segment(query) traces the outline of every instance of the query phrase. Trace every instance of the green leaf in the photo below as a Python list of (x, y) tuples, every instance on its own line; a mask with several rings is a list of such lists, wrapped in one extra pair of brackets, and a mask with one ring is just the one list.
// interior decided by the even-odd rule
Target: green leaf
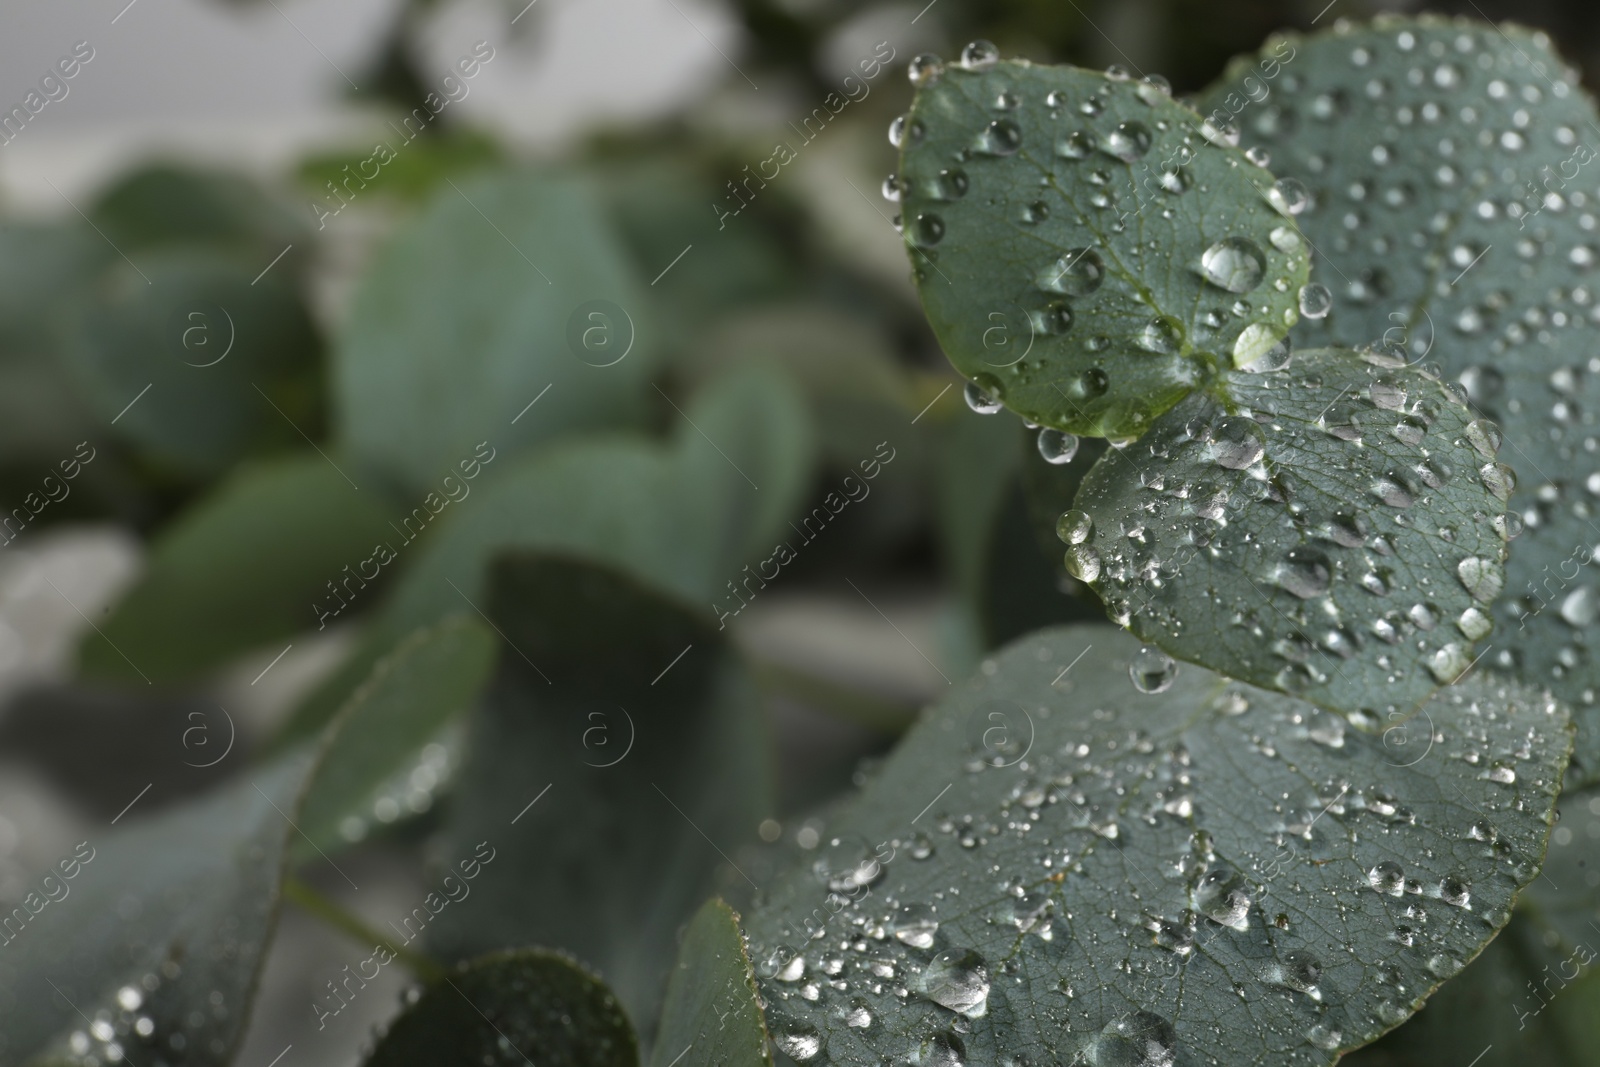
[(1565, 708), (1538, 693), (1480, 673), (1442, 690), (1422, 710), (1439, 735), (1426, 756), (1399, 767), (1378, 733), (1296, 699), (1256, 689), (1192, 667), (1152, 679), (1133, 639), (1094, 627), (1049, 630), (1011, 646), (915, 727), (851, 808), (824, 827), (812, 864), (767, 887), (767, 903), (746, 916), (746, 929), (777, 1046), (839, 1063), (960, 1056), (964, 1062), (1003, 1062), (1006, 1055), (1042, 1062), (1324, 1065), (1403, 1020), (1438, 983), (1456, 973), (1509, 918), (1513, 895), (1537, 873), (1571, 739)]
[[(405, 780), (418, 751), (471, 706), (488, 681), (500, 638), (479, 622), (457, 617), (412, 636), (381, 661), (352, 697), (303, 802), (298, 824), (304, 836), (296, 847), (297, 858), (304, 860), (361, 836), (369, 826), (372, 801), (397, 776)], [(359, 832), (349, 832), (346, 820), (359, 824)]]
[(544, 174), (502, 173), (441, 187), (425, 211), (386, 246), (362, 281), (333, 357), (340, 435), (354, 454), (389, 471), (412, 490), (426, 490), (485, 440), (503, 454), (576, 431), (637, 423), (646, 410), (654, 344), (640, 286), (592, 195), (573, 178)]
[(230, 251), (178, 247), (141, 250), (134, 263), (115, 262), (74, 310), (74, 328), (66, 347), (67, 361), (87, 402), (121, 435), (161, 467), (187, 478), (215, 476), (249, 453), (269, 448), (301, 447), (304, 433), (316, 435), (318, 414), (311, 380), (321, 342), (307, 311), (286, 276), (269, 273), (256, 280), (263, 266)]
[(712, 872), (771, 812), (767, 724), (746, 666), (707, 614), (612, 571), (560, 556), (508, 556), (493, 572), (488, 610), (511, 647), (473, 723), (469, 756), (447, 818), (446, 849), (455, 855), (487, 840), (499, 855), (476, 881), (472, 906), (442, 912), (428, 928), (431, 948), (447, 958), (467, 956), (509, 942), (553, 945), (570, 951), (605, 977), (634, 1019), (654, 1020), (679, 927), (713, 888)]
[(814, 443), (804, 407), (786, 380), (768, 369), (751, 368), (721, 379), (696, 396), (677, 419), (672, 445), (622, 438), (567, 444), (486, 476), (473, 496), (445, 523), (406, 576), (385, 619), (393, 632), (403, 632), (483, 600), (486, 563), (496, 551), (521, 547), (559, 550), (609, 564), (700, 603), (719, 597), (738, 608), (726, 584), (742, 578), (742, 568), (769, 556), (777, 539), (800, 545), (786, 525), (810, 479)]
[[(483, 168), (504, 166), (508, 159), (505, 147), (484, 130), (446, 128), (404, 144), (405, 150), (381, 165), (381, 175), (369, 196), (392, 196), (416, 201), (436, 192), (447, 180)], [(300, 164), (297, 175), (314, 198), (311, 215), (328, 225), (336, 225), (322, 218), (322, 211), (340, 214), (345, 199), (353, 191), (368, 192), (358, 176), (363, 164), (374, 160), (374, 146), (367, 142), (351, 149), (313, 156)], [(342, 186), (355, 172), (357, 185)], [(330, 191), (329, 182), (340, 189)]]
[(1155, 85), (1068, 67), (981, 63), (955, 66), (921, 88), (901, 132), (904, 232), (925, 310), (948, 356), (978, 388), (1033, 422), (1095, 437), (1137, 434), (1154, 418), (1222, 369), (1251, 363), (1269, 352), (1297, 318), (1296, 293), (1307, 278), (1308, 256), (1291, 220), (1268, 200), (1274, 180)]
[[(301, 753), (198, 801), (139, 821), (136, 813), (119, 829), (95, 835), (29, 887), (30, 897), (8, 914), (4, 952), (0, 954), (0, 1058), (7, 1062), (81, 1062), (82, 1050), (73, 1051), (73, 1034), (88, 1041), (88, 1052), (109, 1063), (118, 1059), (108, 1046), (119, 1046), (130, 1063), (208, 1064), (226, 1062), (244, 1029), (259, 969), (272, 929), (294, 802), (312, 758)], [(103, 1015), (112, 1031), (105, 1036), (84, 1022)], [(139, 1019), (149, 1019), (149, 1032), (134, 1027)]]
[(252, 181), (238, 174), (159, 162), (125, 173), (100, 194), (88, 214), (107, 240), (139, 260), (133, 251), (163, 245), (206, 245), (235, 248), (242, 254), (260, 257), (259, 271), (290, 244), (301, 246), (301, 255), (291, 251), (273, 269), (292, 275), (310, 257), (304, 220), (270, 197)]
[(670, 1067), (682, 1057), (707, 1067), (772, 1067), (768, 1039), (755, 982), (738, 923), (738, 915), (719, 898), (708, 901), (693, 918), (684, 937), (677, 964), (669, 981), (650, 1067)]
[(1197, 392), (1160, 417), (1143, 439), (1100, 459), (1060, 526), (1073, 573), (1096, 586), (1115, 621), (1181, 659), (1374, 721), (1391, 710), (1405, 712), (1468, 669), (1491, 626), (1488, 607), (1503, 586), (1504, 474), (1493, 458), (1494, 429), (1474, 416), (1446, 385), (1388, 355), (1327, 349), (1299, 352), (1290, 370), (1229, 376), (1224, 400)]
[(637, 1067), (638, 1054), (633, 1031), (614, 996), (601, 981), (565, 956), (539, 949), (519, 949), (485, 955), (467, 963), (428, 990), (395, 1020), (364, 1063), (369, 1067), (440, 1067), (447, 1064), (536, 1063), (543, 1067)]
[(1551, 687), (1578, 711), (1574, 777), (1591, 782), (1600, 771), (1600, 721), (1593, 647), (1600, 583), (1589, 565), (1599, 538), (1593, 518), (1593, 412), (1600, 408), (1600, 380), (1590, 363), (1600, 338), (1591, 306), (1600, 246), (1590, 232), (1592, 205), (1600, 194), (1600, 169), (1592, 164), (1596, 109), (1574, 70), (1554, 55), (1546, 35), (1516, 26), (1429, 18), (1389, 19), (1283, 43), (1294, 52), (1275, 81), (1264, 81), (1254, 57), (1241, 59), (1199, 105), (1206, 111), (1243, 89), (1251, 72), (1272, 94), (1238, 114), (1244, 142), (1269, 149), (1275, 172), (1303, 181), (1311, 200), (1298, 223), (1318, 252), (1317, 280), (1333, 292), (1332, 310), (1323, 321), (1301, 323), (1303, 344), (1381, 345), (1416, 360), (1433, 359), (1467, 386), (1474, 405), (1498, 422), (1507, 442), (1502, 454), (1520, 481), (1510, 504), (1527, 528), (1512, 547), (1490, 665)]
[(325, 615), (342, 613), (345, 597), (353, 608), (378, 602), (360, 574), (361, 563), (372, 561), (376, 544), (399, 540), (388, 521), (392, 510), (370, 490), (358, 491), (323, 457), (315, 454), (246, 467), (169, 526), (154, 544), (146, 571), (105, 621), (81, 640), (80, 669), (98, 680), (181, 682), (259, 647), (326, 624)]

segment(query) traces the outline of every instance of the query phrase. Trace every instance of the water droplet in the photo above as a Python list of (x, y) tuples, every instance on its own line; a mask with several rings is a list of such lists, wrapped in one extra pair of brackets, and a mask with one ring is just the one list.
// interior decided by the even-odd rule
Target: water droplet
[(1472, 660), (1464, 646), (1455, 642), (1450, 642), (1436, 650), (1426, 661), (1428, 669), (1435, 679), (1442, 684), (1449, 684), (1455, 681), (1471, 666)]
[(1176, 320), (1169, 317), (1157, 316), (1149, 321), (1135, 337), (1135, 344), (1145, 351), (1163, 355), (1176, 355), (1181, 350), (1182, 338), (1182, 327)]
[(1108, 135), (1104, 144), (1104, 150), (1109, 154), (1125, 162), (1133, 162), (1143, 157), (1149, 149), (1153, 140), (1153, 136), (1149, 128), (1136, 120), (1122, 123)]
[(1083, 1053), (1091, 1067), (1172, 1067), (1176, 1061), (1177, 1042), (1174, 1027), (1162, 1016), (1146, 1011), (1137, 1011), (1129, 1015), (1118, 1015), (1089, 1041)]
[(854, 998), (842, 1014), (842, 1018), (848, 1028), (863, 1029), (871, 1026), (873, 1019), (869, 1006), (866, 1001), (860, 998)]
[(791, 947), (780, 945), (772, 950), (762, 961), (759, 971), (762, 977), (784, 982), (796, 982), (804, 975), (804, 958)]
[(1514, 768), (1508, 763), (1504, 761), (1494, 761), (1484, 776), (1488, 779), (1499, 784), (1510, 785), (1516, 782), (1517, 776)]
[(812, 1024), (797, 1020), (781, 1024), (775, 1028), (774, 1041), (783, 1052), (797, 1062), (808, 1062), (816, 1058), (822, 1050), (823, 1037)]
[(1515, 475), (1511, 468), (1503, 463), (1491, 462), (1483, 466), (1479, 472), (1481, 482), (1495, 497), (1503, 502), (1508, 501), (1510, 496), (1516, 485)]
[(1269, 239), (1275, 248), (1282, 252), (1289, 253), (1295, 252), (1301, 247), (1302, 238), (1297, 230), (1291, 226), (1280, 226), (1273, 229), (1269, 235)]
[(905, 183), (899, 178), (897, 174), (891, 173), (883, 180), (881, 191), (882, 198), (892, 203), (899, 203), (905, 190)]
[(1288, 363), (1291, 351), (1285, 334), (1271, 326), (1260, 322), (1247, 325), (1240, 333), (1235, 342), (1232, 353), (1234, 367), (1254, 372), (1264, 372), (1280, 369)]
[(988, 70), (995, 66), (999, 58), (999, 50), (991, 41), (979, 39), (967, 44), (961, 51), (959, 62), (961, 67), (966, 71), (977, 72)]
[(942, 218), (937, 214), (925, 212), (917, 214), (906, 233), (909, 243), (916, 247), (926, 248), (937, 244), (944, 237), (945, 227)]
[(1136, 90), (1141, 100), (1150, 105), (1154, 105), (1171, 96), (1171, 84), (1164, 76), (1157, 74), (1150, 74), (1143, 78)]
[(1098, 368), (1091, 368), (1081, 373), (1070, 385), (1069, 390), (1073, 397), (1079, 399), (1094, 399), (1104, 394), (1110, 385), (1106, 373)]
[(1193, 895), (1195, 909), (1212, 921), (1232, 929), (1243, 930), (1248, 929), (1248, 913), (1252, 903), (1248, 884), (1238, 871), (1228, 866), (1217, 866), (1207, 870), (1195, 888)]
[(1056, 152), (1060, 157), (1068, 159), (1084, 159), (1097, 148), (1097, 139), (1093, 133), (1080, 130), (1070, 133), (1058, 140), (1056, 147)]
[(1559, 613), (1562, 619), (1573, 627), (1583, 628), (1592, 625), (1600, 614), (1600, 600), (1596, 596), (1592, 587), (1582, 585), (1569, 593), (1562, 601), (1559, 607)]
[(1464, 431), (1467, 441), (1482, 455), (1491, 459), (1497, 454), (1502, 442), (1501, 432), (1493, 422), (1480, 419), (1469, 422)]
[(1319, 319), (1327, 315), (1332, 308), (1333, 300), (1332, 294), (1328, 287), (1320, 283), (1312, 282), (1302, 287), (1298, 294), (1298, 302), (1301, 314), (1311, 319)]
[(1481, 603), (1491, 603), (1502, 590), (1504, 575), (1499, 563), (1476, 557), (1467, 557), (1457, 565), (1457, 574), (1464, 587), (1473, 598)]
[(1089, 544), (1076, 544), (1069, 547), (1064, 554), (1064, 564), (1069, 574), (1077, 580), (1091, 584), (1097, 581), (1101, 573), (1102, 567), (1101, 559), (1097, 551)]
[(1269, 978), (1278, 984), (1293, 990), (1313, 995), (1318, 1000), (1317, 986), (1322, 970), (1321, 963), (1308, 953), (1297, 951), (1291, 951), (1284, 956), (1282, 964), (1274, 967), (1269, 971)]
[(1297, 546), (1290, 549), (1273, 574), (1273, 580), (1282, 588), (1303, 600), (1322, 595), (1328, 591), (1331, 578), (1331, 568), (1327, 557), (1317, 549), (1306, 546)]
[(1286, 177), (1275, 182), (1268, 194), (1268, 199), (1277, 210), (1286, 215), (1298, 215), (1309, 205), (1310, 195), (1303, 183), (1292, 177)]
[(985, 1014), (990, 986), (988, 971), (983, 959), (976, 951), (969, 949), (951, 949), (937, 954), (918, 978), (918, 991), (940, 1005), (970, 1018), (977, 1018)]
[(1220, 466), (1231, 469), (1244, 469), (1251, 466), (1261, 459), (1265, 449), (1261, 430), (1254, 420), (1244, 416), (1226, 416), (1215, 425), (1211, 446), (1213, 457)]
[(944, 72), (944, 62), (938, 55), (931, 53), (924, 53), (912, 58), (907, 69), (908, 78), (913, 86), (920, 88), (930, 88), (937, 84)]
[(979, 136), (976, 150), (994, 156), (1005, 157), (1015, 154), (1020, 148), (1022, 143), (1022, 131), (1015, 121), (1002, 117), (991, 122)]
[(894, 936), (901, 942), (916, 948), (926, 949), (932, 947), (935, 937), (940, 925), (934, 910), (930, 905), (913, 903), (902, 906), (896, 914), (893, 925)]
[(1489, 634), (1492, 629), (1492, 622), (1488, 615), (1473, 605), (1464, 610), (1457, 621), (1457, 628), (1468, 640), (1477, 641)]
[(1179, 665), (1172, 657), (1157, 647), (1145, 644), (1135, 653), (1129, 666), (1129, 674), (1135, 688), (1143, 693), (1152, 694), (1163, 692), (1172, 685), (1179, 672)]
[(888, 133), (888, 139), (892, 146), (898, 149), (907, 144), (913, 147), (919, 143), (923, 137), (924, 129), (920, 120), (914, 119), (907, 115), (900, 115), (891, 122)]
[(1040, 430), (1037, 440), (1037, 445), (1040, 456), (1053, 465), (1068, 464), (1075, 456), (1079, 447), (1079, 438), (1075, 435), (1058, 430), (1048, 428)]
[(1201, 275), (1209, 282), (1229, 292), (1236, 293), (1250, 292), (1260, 284), (1266, 268), (1265, 256), (1259, 247), (1248, 238), (1235, 236), (1226, 238), (1213, 244), (1202, 253), (1199, 268)]
[(1041, 289), (1076, 296), (1086, 296), (1098, 290), (1105, 279), (1105, 264), (1099, 253), (1091, 248), (1073, 248), (1037, 273), (1036, 282)]
[[(1004, 406), (999, 398), (998, 383), (988, 380), (981, 382), (975, 380), (965, 385), (964, 396), (970, 409), (979, 414), (990, 415), (998, 413)], [(989, 376), (983, 376), (986, 380)]]
[(1319, 1022), (1313, 1025), (1307, 1030), (1306, 1035), (1308, 1042), (1320, 1049), (1331, 1051), (1337, 1049), (1342, 1041), (1342, 1032), (1324, 1023)]
[(1058, 519), (1056, 527), (1057, 535), (1061, 541), (1069, 545), (1078, 545), (1088, 540), (1093, 530), (1093, 518), (1086, 512), (1075, 508), (1063, 513)]
[(1396, 897), (1403, 896), (1405, 889), (1405, 875), (1402, 867), (1391, 861), (1381, 861), (1367, 871), (1368, 879), (1373, 888), (1382, 893)]
[(1465, 882), (1457, 877), (1447, 876), (1439, 882), (1440, 897), (1448, 904), (1465, 908), (1470, 906), (1470, 886)]

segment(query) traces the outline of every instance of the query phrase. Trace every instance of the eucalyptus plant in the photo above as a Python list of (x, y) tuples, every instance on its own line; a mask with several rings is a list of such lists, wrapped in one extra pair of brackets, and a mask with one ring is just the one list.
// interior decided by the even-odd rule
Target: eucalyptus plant
[[(490, 472), (403, 561), (351, 652), (243, 780), (107, 836), (75, 885), (81, 910), (42, 906), (0, 945), (0, 1058), (9, 1063), (226, 1063), (237, 1047), (283, 896), (373, 942), (363, 965), (407, 967), (420, 983), (366, 1062), (755, 1067), (759, 1064), (1327, 1065), (1348, 1054), (1370, 1063), (1597, 1063), (1592, 950), (1600, 879), (1586, 863), (1600, 834), (1600, 724), (1593, 656), (1600, 357), (1595, 104), (1539, 32), (1423, 16), (1274, 38), (1194, 100), (1178, 100), (1160, 77), (1007, 61), (986, 41), (909, 62), (914, 101), (888, 132), (899, 159), (886, 183), (926, 319), (1005, 458), (956, 436), (972, 493), (947, 509), (973, 527), (1015, 472), (1006, 411), (1030, 428), (1028, 502), (1048, 520), (1061, 564), (1026, 579), (1107, 616), (1033, 629), (989, 602), (1017, 637), (955, 681), (849, 795), (756, 843), (751, 813), (772, 810), (760, 671), (714, 607), (788, 532), (818, 455), (838, 447), (771, 363), (708, 377), (663, 440), (634, 436), (658, 348), (694, 344), (668, 310), (635, 325), (648, 344), (598, 386), (574, 363), (559, 383), (585, 399), (519, 427), (537, 387), (518, 347), (594, 296), (649, 307), (626, 263), (641, 245), (663, 262), (678, 242), (599, 218), (627, 199), (627, 182), (478, 180), (435, 203), (365, 274), (335, 352), (340, 458), (401, 495), (432, 493), (437, 471), (473, 455)], [(344, 469), (305, 456), (232, 479), (158, 540), (151, 568), (83, 647), (90, 673), (175, 679), (309, 627), (301, 595), (384, 534), (388, 513), (343, 493)], [(300, 879), (372, 832), (372, 797), (396, 794), (441, 737), (462, 759), (432, 833), (441, 886), (393, 936), (341, 916)], [(457, 239), (479, 216), (518, 220), (493, 244), (510, 298), (464, 287), (453, 307), (421, 302), (477, 259)], [(574, 725), (623, 709), (640, 748), (625, 764), (600, 760)], [(475, 449), (484, 410), (503, 423), (506, 452), (573, 429), (604, 432), (500, 460)], [(575, 258), (552, 279), (515, 242), (567, 228)], [(429, 352), (456, 345), (467, 386), (436, 403)], [(360, 989), (342, 974), (314, 993), (325, 1026)], [(257, 576), (244, 593), (209, 580), (238, 569)], [(226, 621), (256, 599), (269, 605), (236, 628)], [(640, 822), (647, 805), (683, 818)]]

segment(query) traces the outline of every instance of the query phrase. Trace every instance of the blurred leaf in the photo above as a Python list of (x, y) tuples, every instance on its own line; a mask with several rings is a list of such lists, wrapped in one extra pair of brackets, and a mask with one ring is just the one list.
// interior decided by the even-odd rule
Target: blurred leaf
[(433, 951), (458, 959), (508, 942), (561, 946), (599, 971), (635, 1019), (654, 1020), (679, 928), (711, 890), (714, 869), (770, 815), (771, 769), (766, 720), (748, 669), (706, 612), (609, 569), (560, 556), (504, 556), (491, 576), (489, 613), (511, 646), (474, 722), (470, 754), (446, 820), (447, 853), (464, 853), (485, 840), (499, 853), (475, 883), (473, 907), (445, 910), (427, 928)]
[(259, 271), (291, 243), (299, 248), (274, 265), (274, 271), (292, 275), (310, 257), (305, 222), (286, 205), (268, 196), (256, 183), (238, 174), (173, 163), (154, 163), (121, 175), (90, 207), (89, 216), (108, 241), (140, 263), (137, 251), (161, 246), (207, 245), (234, 249), (243, 256), (260, 256)]
[[(1008, 1055), (1043, 1063), (1326, 1065), (1403, 1019), (1506, 924), (1516, 892), (1537, 874), (1572, 733), (1560, 703), (1492, 675), (1476, 674), (1436, 694), (1426, 709), (1451, 739), (1432, 757), (1396, 766), (1379, 734), (1309, 704), (1188, 667), (1154, 677), (1134, 638), (1096, 626), (1049, 629), (1015, 644), (923, 717), (846, 811), (819, 829), (823, 844), (744, 917), (770, 1029), (780, 1049), (837, 1063), (878, 1063), (882, 1058), (993, 1063)], [(809, 998), (808, 989), (832, 980), (833, 943), (881, 928), (868, 956), (842, 953), (850, 995)], [(1495, 846), (1468, 831), (1477, 821), (1491, 827)]]
[(341, 438), (355, 455), (390, 472), (410, 490), (420, 490), (448, 472), (484, 440), (505, 454), (576, 431), (637, 423), (644, 416), (655, 338), (640, 287), (591, 193), (573, 178), (550, 174), (504, 173), (442, 187), (420, 217), (406, 226), (378, 256), (357, 291), (333, 358)]
[(321, 455), (308, 455), (245, 467), (167, 528), (153, 545), (146, 571), (97, 630), (86, 634), (80, 643), (79, 667), (91, 677), (124, 681), (176, 682), (186, 680), (260, 646), (320, 627), (321, 615), (340, 613), (345, 595), (356, 608), (378, 601), (359, 572), (362, 563), (374, 560), (375, 546), (400, 541), (389, 523), (390, 508), (371, 491), (358, 491)]
[(1487, 612), (1503, 583), (1505, 477), (1493, 458), (1495, 430), (1482, 422), (1442, 382), (1385, 354), (1326, 349), (1297, 352), (1291, 369), (1258, 374), (1232, 374), (1162, 414), (1138, 442), (1106, 455), (1089, 474), (1064, 525), (1073, 575), (1095, 587), (1113, 620), (1180, 659), (1376, 722), (1393, 710), (1403, 714), (1469, 669), (1491, 627)]
[[(1334, 33), (1271, 43), (1268, 50), (1289, 55), (1268, 99), (1239, 115), (1244, 142), (1270, 151), (1276, 172), (1303, 181), (1310, 198), (1298, 224), (1318, 251), (1318, 280), (1334, 293), (1328, 317), (1300, 324), (1301, 344), (1376, 345), (1412, 361), (1432, 359), (1465, 385), (1475, 406), (1500, 424), (1506, 446), (1501, 456), (1519, 475), (1511, 511), (1528, 529), (1511, 547), (1504, 590), (1494, 609), (1498, 632), (1484, 664), (1548, 686), (1574, 707), (1579, 728), (1573, 781), (1593, 781), (1600, 772), (1600, 702), (1594, 643), (1600, 584), (1590, 566), (1597, 537), (1593, 514), (1593, 413), (1600, 408), (1600, 379), (1592, 359), (1600, 341), (1591, 301), (1600, 254), (1586, 219), (1600, 191), (1590, 137), (1598, 121), (1594, 103), (1543, 34), (1523, 27), (1426, 17), (1348, 26)], [(1264, 56), (1241, 57), (1199, 104), (1204, 110), (1238, 103), (1246, 79), (1275, 69)]]
[(297, 824), (304, 835), (296, 842), (296, 859), (305, 860), (352, 840), (342, 824), (351, 817), (367, 827), (374, 795), (393, 778), (407, 774), (418, 752), (448, 724), (470, 708), (488, 681), (500, 640), (489, 628), (474, 620), (455, 618), (414, 634), (380, 662), (350, 700), (303, 801)]
[(478, 492), (444, 523), (405, 576), (384, 619), (391, 632), (402, 632), (484, 600), (487, 561), (498, 551), (519, 547), (555, 549), (607, 563), (699, 603), (725, 594), (725, 585), (741, 576), (741, 568), (770, 554), (809, 483), (814, 445), (804, 406), (786, 380), (769, 369), (751, 368), (714, 382), (677, 415), (674, 441), (669, 446), (630, 438), (565, 444), (486, 475)]
[[(396, 196), (410, 200), (428, 197), (445, 185), (446, 179), (458, 177), (476, 170), (504, 165), (508, 159), (505, 149), (495, 137), (481, 130), (445, 129), (406, 143), (405, 149), (381, 167), (381, 179), (370, 183), (375, 194)], [(340, 194), (331, 193), (327, 186), (330, 182), (337, 186), (354, 174), (359, 182), (359, 164), (373, 158), (374, 147), (362, 147), (346, 151), (313, 156), (299, 166), (298, 177), (330, 209), (340, 204), (339, 195), (349, 195), (349, 189), (342, 189)], [(363, 182), (357, 189), (365, 194), (367, 183)], [(417, 95), (419, 104), (426, 91)]]
[(551, 1067), (638, 1067), (638, 1053), (632, 1028), (613, 995), (602, 982), (565, 956), (540, 949), (516, 949), (484, 955), (464, 964), (422, 994), (388, 1028), (364, 1063), (369, 1067), (424, 1067), (511, 1062)]
[(316, 435), (319, 412), (313, 391), (320, 342), (306, 309), (283, 275), (266, 274), (256, 281), (263, 264), (244, 264), (233, 253), (176, 248), (138, 252), (135, 264), (113, 264), (81, 308), (66, 352), (80, 388), (98, 413), (154, 463), (192, 478), (218, 474), (251, 452), (303, 444), (301, 433)]
[[(312, 759), (301, 753), (197, 802), (169, 809), (143, 820), (135, 812), (123, 828), (98, 833), (53, 870), (31, 886), (31, 894), (7, 922), (8, 945), (0, 956), (0, 1057), (6, 1062), (80, 1063), (87, 1052), (102, 1062), (195, 1065), (227, 1062), (248, 1020), (248, 1010), (272, 928), (294, 802)], [(73, 1033), (89, 1041), (87, 1049), (73, 1049)], [(108, 1030), (84, 1024), (84, 1019), (104, 1018)], [(139, 1019), (149, 1020), (150, 1030), (134, 1029)]]
[(701, 907), (685, 932), (677, 963), (668, 984), (650, 1067), (669, 1067), (692, 1050), (692, 1063), (724, 1067), (772, 1067), (768, 1039), (754, 978), (735, 913), (724, 901), (714, 898)]
[[(1003, 62), (976, 71), (955, 65), (919, 89), (902, 137), (904, 237), (926, 313), (951, 361), (983, 391), (1033, 422), (1094, 437), (1134, 434), (1220, 370), (1254, 362), (1271, 351), (1297, 317), (1296, 291), (1307, 281), (1309, 252), (1298, 239), (1286, 205), (1268, 202), (1273, 177), (1201, 127), (1201, 118), (1153, 85), (1074, 68)], [(999, 98), (1014, 102), (1014, 110), (996, 111)]]

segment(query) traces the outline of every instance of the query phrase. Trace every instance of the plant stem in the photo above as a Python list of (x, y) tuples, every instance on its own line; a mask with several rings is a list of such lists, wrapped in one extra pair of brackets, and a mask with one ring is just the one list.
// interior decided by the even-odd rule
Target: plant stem
[(444, 977), (445, 971), (438, 963), (425, 955), (399, 946), (390, 938), (372, 929), (364, 922), (302, 881), (291, 877), (284, 882), (283, 895), (309, 914), (327, 923), (363, 945), (385, 948), (423, 980), (432, 983)]

